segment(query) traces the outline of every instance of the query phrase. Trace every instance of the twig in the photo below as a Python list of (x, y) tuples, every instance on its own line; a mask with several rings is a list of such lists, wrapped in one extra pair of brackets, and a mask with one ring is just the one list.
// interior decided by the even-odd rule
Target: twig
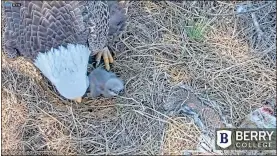
[(251, 14), (254, 25), (258, 34), (258, 40), (259, 42), (262, 38), (263, 33), (258, 22), (255, 12), (252, 12)]
[(273, 4), (273, 2), (270, 2), (260, 7), (246, 11), (238, 13), (234, 13), (224, 14), (215, 14), (207, 13), (208, 15), (215, 16), (231, 16), (243, 14), (254, 12), (255, 12), (264, 8), (270, 5), (271, 4)]

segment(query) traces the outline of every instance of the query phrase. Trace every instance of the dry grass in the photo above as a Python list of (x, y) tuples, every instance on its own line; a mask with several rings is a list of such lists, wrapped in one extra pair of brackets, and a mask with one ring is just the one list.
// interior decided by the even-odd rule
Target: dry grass
[[(181, 117), (174, 111), (181, 102), (186, 102), (186, 93), (183, 89), (175, 90), (181, 82), (190, 86), (192, 92), (207, 106), (215, 110), (230, 124), (237, 126), (249, 112), (261, 106), (264, 100), (276, 98), (276, 65), (275, 61), (276, 53), (276, 4), (269, 5), (254, 12), (259, 20), (260, 28), (264, 33), (263, 40), (259, 40), (255, 26), (249, 13), (234, 17), (235, 2), (159, 2), (141, 1), (139, 2), (131, 2), (128, 11), (128, 27), (119, 40), (114, 42), (112, 49), (118, 52), (116, 56), (116, 62), (112, 70), (118, 74), (125, 82), (125, 92), (123, 96), (112, 99), (86, 99), (84, 103), (78, 104), (61, 98), (56, 91), (46, 79), (40, 75), (33, 65), (20, 58), (10, 62), (2, 54), (2, 98), (3, 148), (11, 150), (55, 151), (61, 154), (182, 154), (185, 149), (196, 149), (197, 137), (200, 132), (190, 117)], [(257, 2), (254, 7), (262, 6), (267, 2)]]
[(165, 136), (163, 146), (163, 150), (161, 154), (166, 155), (183, 155), (185, 149), (188, 150), (194, 150), (197, 145), (199, 141), (197, 137), (194, 136), (200, 136), (200, 132), (193, 122), (184, 118), (173, 118), (173, 121), (169, 123), (166, 131), (165, 132)]

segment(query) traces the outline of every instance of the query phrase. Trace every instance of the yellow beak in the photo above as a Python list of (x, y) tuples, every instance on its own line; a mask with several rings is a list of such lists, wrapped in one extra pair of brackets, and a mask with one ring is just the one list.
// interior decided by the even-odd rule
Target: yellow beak
[(82, 99), (82, 97), (77, 97), (79, 98), (76, 98), (73, 100), (79, 103), (81, 103)]

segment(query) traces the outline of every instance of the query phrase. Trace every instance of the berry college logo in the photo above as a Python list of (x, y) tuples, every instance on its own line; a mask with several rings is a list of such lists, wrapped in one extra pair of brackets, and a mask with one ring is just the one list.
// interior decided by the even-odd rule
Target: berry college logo
[(226, 130), (218, 130), (216, 134), (216, 138), (217, 138), (216, 144), (220, 147), (225, 149), (226, 148), (230, 146), (231, 145), (232, 131)]

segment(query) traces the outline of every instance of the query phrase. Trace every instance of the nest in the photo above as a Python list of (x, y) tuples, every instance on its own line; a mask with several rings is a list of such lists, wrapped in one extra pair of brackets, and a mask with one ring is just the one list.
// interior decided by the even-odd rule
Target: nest
[(235, 11), (239, 2), (161, 2), (139, 1), (129, 3), (128, 10), (128, 25), (124, 33), (112, 43), (111, 49), (117, 52), (112, 70), (120, 76), (125, 82), (125, 95), (110, 99), (101, 98), (93, 99), (86, 99), (81, 105), (62, 98), (51, 84), (33, 65), (22, 58), (11, 60), (2, 55), (2, 109), (3, 151), (49, 151), (64, 155), (73, 154), (183, 154), (184, 150), (192, 150), (196, 148), (200, 131), (190, 117), (184, 117), (177, 113), (170, 114), (166, 107), (174, 108), (178, 106), (178, 101), (186, 101), (185, 94), (174, 93), (180, 83), (188, 85), (194, 94), (207, 106), (215, 110), (226, 122), (235, 126), (239, 126), (245, 116), (255, 109), (261, 107), (266, 100), (276, 98), (276, 6), (275, 2), (253, 2), (254, 11), (237, 15)]

